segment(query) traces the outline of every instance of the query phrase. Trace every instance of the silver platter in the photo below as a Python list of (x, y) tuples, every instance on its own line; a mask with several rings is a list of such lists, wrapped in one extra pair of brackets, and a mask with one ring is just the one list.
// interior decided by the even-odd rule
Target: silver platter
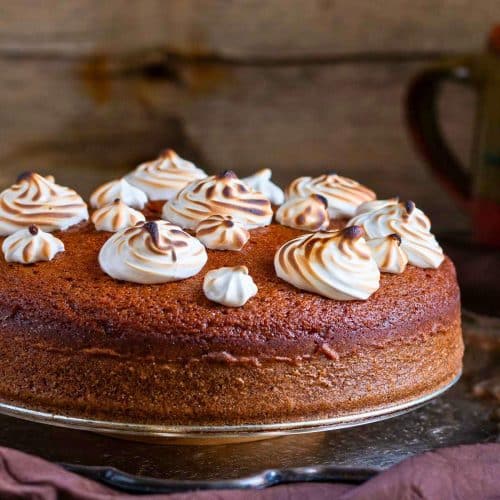
[(88, 419), (55, 414), (31, 409), (0, 401), (0, 414), (11, 416), (34, 422), (78, 430), (90, 431), (96, 433), (110, 435), (124, 439), (147, 442), (171, 444), (219, 444), (243, 442), (272, 438), (280, 436), (301, 434), (339, 429), (344, 429), (380, 421), (401, 415), (418, 408), (432, 399), (440, 395), (454, 385), (460, 379), (460, 373), (451, 382), (435, 391), (420, 397), (392, 405), (383, 406), (373, 410), (338, 417), (308, 421), (229, 426), (176, 426), (130, 423)]

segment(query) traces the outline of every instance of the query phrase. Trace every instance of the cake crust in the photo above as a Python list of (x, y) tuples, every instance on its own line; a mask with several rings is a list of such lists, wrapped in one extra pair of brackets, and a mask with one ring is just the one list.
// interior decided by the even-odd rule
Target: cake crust
[[(115, 281), (101, 271), (96, 256), (110, 233), (96, 232), (90, 224), (82, 224), (67, 231), (55, 233), (64, 243), (66, 251), (48, 264), (12, 265), (0, 260), (0, 350), (3, 360), (0, 369), (0, 398), (10, 402), (76, 416), (171, 424), (236, 424), (324, 418), (392, 404), (433, 392), (451, 381), (460, 371), (463, 348), (460, 324), (460, 298), (453, 264), (447, 257), (438, 269), (422, 269), (409, 265), (402, 275), (382, 274), (380, 288), (367, 301), (337, 301), (299, 290), (276, 277), (272, 259), (280, 245), (303, 232), (276, 224), (251, 231), (251, 238), (241, 252), (208, 251), (208, 263), (196, 277), (162, 285), (140, 285)], [(246, 265), (260, 292), (241, 308), (226, 308), (208, 301), (202, 292), (202, 279), (208, 270), (234, 265)]]

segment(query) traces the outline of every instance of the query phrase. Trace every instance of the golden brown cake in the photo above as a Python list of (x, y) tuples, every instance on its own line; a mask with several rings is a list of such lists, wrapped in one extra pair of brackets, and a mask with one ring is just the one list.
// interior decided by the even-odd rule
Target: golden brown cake
[[(181, 424), (253, 424), (319, 419), (366, 411), (400, 403), (429, 394), (449, 384), (460, 373), (463, 349), (460, 321), (460, 298), (453, 264), (447, 257), (435, 268), (424, 268), (409, 264), (400, 274), (381, 272), (379, 288), (365, 300), (337, 300), (299, 289), (277, 276), (273, 258), (282, 245), (306, 232), (275, 223), (250, 229), (250, 238), (240, 251), (207, 250), (208, 260), (201, 271), (189, 278), (163, 284), (142, 284), (115, 280), (101, 269), (97, 256), (112, 233), (96, 230), (90, 220), (61, 231), (56, 227), (52, 235), (64, 244), (64, 249), (50, 261), (24, 265), (0, 258), (0, 401), (70, 416), (142, 423)], [(245, 265), (259, 291), (240, 307), (227, 307), (207, 299), (202, 284), (208, 270)], [(331, 218), (330, 230), (345, 225), (345, 220)], [(151, 205), (144, 212), (151, 217)]]

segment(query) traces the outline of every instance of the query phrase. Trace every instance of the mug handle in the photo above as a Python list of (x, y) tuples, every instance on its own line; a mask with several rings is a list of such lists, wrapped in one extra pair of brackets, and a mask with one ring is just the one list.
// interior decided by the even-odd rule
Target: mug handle
[(473, 57), (470, 57), (454, 58), (440, 62), (419, 73), (411, 82), (407, 92), (405, 105), (406, 121), (416, 148), (444, 186), (457, 200), (464, 208), (469, 209), (471, 204), (472, 186), (471, 176), (452, 150), (448, 146), (442, 135), (437, 109), (437, 102), (441, 85), (446, 80), (474, 86), (477, 80), (472, 76), (474, 68)]

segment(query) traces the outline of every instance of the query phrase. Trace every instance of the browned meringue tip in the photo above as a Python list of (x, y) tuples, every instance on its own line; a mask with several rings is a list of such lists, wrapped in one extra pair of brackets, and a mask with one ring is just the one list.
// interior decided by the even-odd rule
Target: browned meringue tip
[(167, 159), (176, 156), (175, 150), (168, 148), (161, 151), (160, 152), (158, 156), (159, 159)]
[(415, 208), (415, 204), (413, 201), (409, 200), (408, 201), (402, 202), (405, 209), (407, 213), (407, 215), (410, 215), (413, 211)]
[(221, 179), (227, 178), (228, 179), (236, 179), (238, 178), (235, 172), (231, 170), (226, 170), (216, 175), (216, 178)]
[(39, 230), (39, 228), (35, 225), (33, 224), (29, 226), (28, 229), (31, 235), (32, 234), (34, 236), (38, 234)]
[(390, 238), (396, 241), (398, 245), (401, 245), (401, 236), (395, 233), (391, 233), (393, 234), (388, 235), (388, 238)]
[(365, 232), (362, 226), (356, 225), (352, 225), (354, 226), (349, 226), (341, 230), (341, 233), (343, 237), (348, 239), (355, 240), (365, 235)]
[(17, 176), (16, 181), (18, 183), (23, 181), (24, 180), (28, 180), (32, 178), (35, 174), (35, 172), (31, 171), (24, 171)]
[(159, 231), (158, 226), (155, 221), (150, 221), (143, 224), (143, 229), (145, 229), (150, 235), (155, 245), (158, 246), (159, 242)]
[(328, 200), (323, 195), (319, 194), (312, 194), (311, 197), (319, 201), (323, 204), (325, 208), (328, 208)]
[(234, 227), (234, 221), (230, 219), (224, 219), (222, 222), (222, 223), (224, 226), (229, 228)]

